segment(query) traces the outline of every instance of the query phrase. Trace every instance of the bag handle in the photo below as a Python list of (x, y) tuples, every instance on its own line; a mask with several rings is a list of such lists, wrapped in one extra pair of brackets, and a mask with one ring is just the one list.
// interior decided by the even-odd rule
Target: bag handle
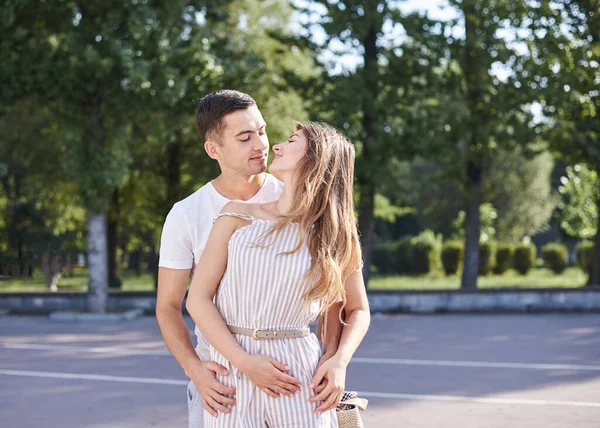
[(368, 405), (368, 401), (367, 399), (355, 397), (356, 398), (351, 398), (340, 402), (340, 405), (354, 405), (359, 408), (358, 409), (362, 411), (366, 410)]

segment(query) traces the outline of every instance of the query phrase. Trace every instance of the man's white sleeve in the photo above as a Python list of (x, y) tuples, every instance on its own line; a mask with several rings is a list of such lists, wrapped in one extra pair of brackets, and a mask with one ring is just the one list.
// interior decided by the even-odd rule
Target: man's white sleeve
[(175, 269), (188, 269), (192, 268), (194, 260), (191, 237), (187, 220), (184, 213), (176, 203), (168, 214), (163, 227), (161, 238), (159, 254), (159, 267)]

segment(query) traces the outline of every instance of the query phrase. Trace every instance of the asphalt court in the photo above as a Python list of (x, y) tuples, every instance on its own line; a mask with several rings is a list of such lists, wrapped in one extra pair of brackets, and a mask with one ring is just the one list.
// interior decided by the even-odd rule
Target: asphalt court
[[(600, 314), (466, 314), (462, 315), (374, 316), (371, 328), (348, 370), (347, 389), (360, 391), (371, 402), (363, 417), (366, 427), (600, 427)], [(46, 317), (5, 317), (0, 317), (0, 427), (54, 427), (187, 427), (186, 377), (163, 344), (154, 317), (145, 317), (134, 321), (115, 324), (67, 324), (50, 322)]]

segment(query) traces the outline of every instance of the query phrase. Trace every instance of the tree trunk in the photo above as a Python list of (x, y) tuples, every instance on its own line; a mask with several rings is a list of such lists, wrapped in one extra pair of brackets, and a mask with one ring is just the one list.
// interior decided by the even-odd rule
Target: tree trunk
[(57, 291), (58, 283), (61, 277), (61, 268), (60, 257), (56, 254), (52, 259), (50, 274), (48, 278), (48, 282), (49, 290), (53, 292)]
[(482, 98), (482, 89), (485, 84), (484, 80), (489, 78), (487, 68), (483, 69), (481, 64), (477, 60), (479, 49), (482, 49), (481, 22), (478, 18), (479, 14), (475, 7), (476, 1), (472, 0), (464, 0), (461, 5), (465, 21), (465, 48), (463, 60), (461, 65), (464, 71), (466, 87), (466, 99), (469, 109), (470, 118), (466, 132), (470, 133), (469, 142), (467, 149), (467, 183), (468, 205), (465, 222), (465, 253), (461, 285), (461, 289), (476, 289), (479, 272), (481, 222), (480, 217), (480, 208), (482, 197), (482, 155), (477, 143), (482, 143), (481, 126), (486, 120)]
[[(358, 225), (363, 255), (363, 277), (365, 286), (368, 286), (372, 256), (372, 248), (374, 229), (374, 212), (375, 182), (372, 169), (375, 163), (373, 157), (375, 152), (372, 147), (375, 142), (377, 134), (375, 127), (375, 105), (378, 94), (377, 51), (377, 39), (378, 29), (372, 24), (362, 42), (364, 49), (364, 66), (362, 78), (364, 86), (362, 105), (363, 116), (362, 125), (364, 131), (363, 154), (363, 165), (357, 176), (360, 189), (359, 214)], [(374, 11), (369, 13), (378, 13)]]
[(130, 255), (129, 260), (129, 268), (134, 270), (136, 275), (136, 276), (140, 276), (142, 272), (142, 250), (137, 250), (133, 251)]
[(107, 244), (107, 224), (106, 211), (97, 213), (87, 212), (87, 226), (88, 230), (87, 243), (89, 278), (89, 287), (87, 299), (87, 308), (89, 312), (96, 313), (105, 313), (107, 304), (108, 279)]
[[(95, 196), (95, 202), (88, 206), (86, 214), (87, 230), (87, 243), (89, 288), (87, 298), (87, 311), (94, 313), (105, 313), (107, 306), (109, 278), (108, 267), (107, 208), (107, 195), (101, 194)], [(104, 150), (106, 131), (104, 124), (103, 109), (102, 109), (105, 93), (104, 89), (100, 88), (90, 95), (89, 102), (89, 122), (88, 126), (89, 138), (87, 142), (90, 153)]]
[(19, 237), (18, 242), (18, 276), (20, 277), (25, 276), (25, 257), (23, 249), (23, 245), (21, 240)]
[(465, 221), (465, 254), (461, 285), (461, 289), (477, 289), (477, 280), (479, 273), (479, 266), (480, 252), (479, 243), (481, 230), (480, 211), (482, 187), (481, 178), (481, 168), (470, 162), (468, 166), (468, 187), (470, 191), (470, 199)]
[(153, 244), (151, 251), (147, 254), (148, 260), (148, 267), (153, 276), (153, 281), (155, 289), (158, 289), (158, 272), (159, 254), (158, 250)]
[(121, 266), (118, 253), (119, 237), (119, 223), (120, 215), (119, 190), (114, 190), (109, 206), (108, 217), (108, 260), (109, 286), (115, 288), (121, 288), (122, 284), (121, 275)]
[(166, 178), (167, 184), (166, 207), (166, 214), (171, 209), (174, 203), (178, 202), (181, 198), (181, 136), (178, 132), (176, 139), (167, 146), (167, 163)]
[(369, 183), (361, 186), (358, 226), (360, 236), (363, 255), (363, 278), (366, 286), (368, 284), (369, 276), (369, 271), (372, 260), (372, 247), (374, 227), (374, 187), (372, 183)]
[(73, 254), (69, 253), (68, 252), (66, 262), (67, 276), (70, 278), (72, 278), (74, 274), (73, 267), (74, 267), (72, 255)]
[(594, 255), (590, 272), (588, 279), (587, 286), (600, 286), (600, 199), (596, 203), (598, 215), (597, 223), (597, 232), (594, 241), (594, 249), (593, 251)]

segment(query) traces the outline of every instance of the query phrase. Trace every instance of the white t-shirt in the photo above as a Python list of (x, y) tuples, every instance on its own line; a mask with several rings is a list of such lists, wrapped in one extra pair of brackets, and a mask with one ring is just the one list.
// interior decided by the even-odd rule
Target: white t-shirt
[[(198, 264), (216, 217), (230, 200), (218, 193), (210, 181), (188, 197), (174, 204), (165, 221), (161, 236), (159, 266), (174, 269), (189, 269), (194, 267)], [(266, 203), (278, 200), (283, 190), (283, 184), (270, 174), (266, 174), (266, 178), (260, 190), (248, 201), (256, 203)], [(209, 345), (196, 326), (195, 331), (198, 340), (196, 351), (201, 359), (206, 360), (210, 359)]]

